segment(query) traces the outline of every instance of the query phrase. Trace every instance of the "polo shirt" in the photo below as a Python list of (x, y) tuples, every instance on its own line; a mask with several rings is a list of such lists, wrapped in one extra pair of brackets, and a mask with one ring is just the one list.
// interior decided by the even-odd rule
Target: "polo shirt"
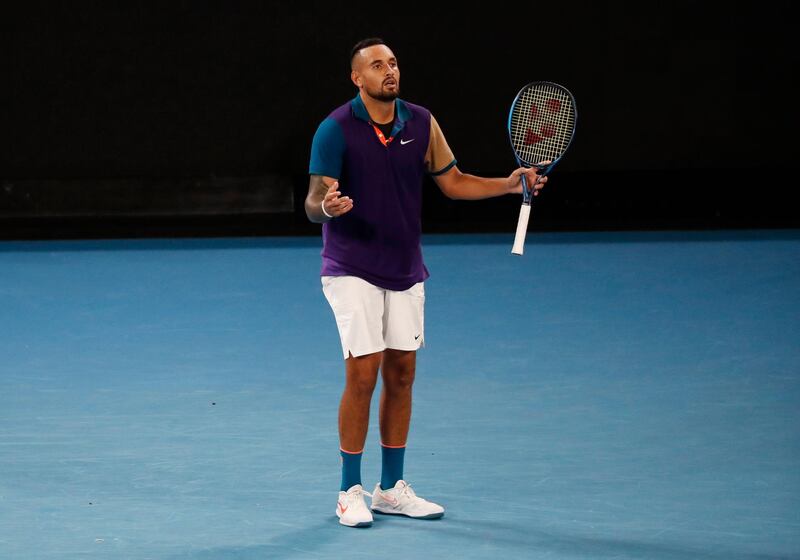
[(349, 196), (353, 201), (353, 210), (322, 225), (323, 242), (321, 276), (356, 276), (384, 289), (402, 291), (428, 278), (429, 273), (423, 261), (421, 245), (421, 213), (423, 181), (425, 174), (437, 175), (446, 172), (457, 163), (437, 123), (426, 108), (399, 99), (395, 99), (395, 120), (390, 139), (384, 144), (378, 136), (361, 97), (357, 95), (353, 100), (335, 109), (318, 127), (312, 143), (309, 173), (337, 179), (342, 196)]

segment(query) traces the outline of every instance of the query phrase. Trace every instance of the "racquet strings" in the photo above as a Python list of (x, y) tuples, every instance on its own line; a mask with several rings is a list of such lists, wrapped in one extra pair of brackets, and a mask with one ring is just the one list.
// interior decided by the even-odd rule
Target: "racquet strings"
[(532, 85), (520, 94), (512, 110), (510, 122), (510, 136), (512, 147), (521, 161), (531, 166), (547, 160), (554, 161), (561, 157), (568, 147), (574, 130), (575, 120), (575, 109), (572, 97), (566, 90), (553, 84), (541, 83)]

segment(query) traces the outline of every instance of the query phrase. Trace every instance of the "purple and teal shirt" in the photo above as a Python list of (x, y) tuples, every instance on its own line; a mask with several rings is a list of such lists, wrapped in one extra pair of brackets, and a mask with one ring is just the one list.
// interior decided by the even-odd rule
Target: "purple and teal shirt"
[(427, 109), (398, 99), (395, 103), (395, 120), (390, 141), (385, 145), (378, 136), (360, 96), (334, 110), (318, 127), (312, 143), (309, 173), (338, 179), (340, 192), (353, 200), (353, 210), (323, 224), (322, 276), (357, 276), (381, 288), (402, 291), (428, 278), (429, 274), (423, 260), (421, 245), (421, 215), (423, 179), (426, 173), (436, 175), (446, 172), (456, 164), (437, 124)]

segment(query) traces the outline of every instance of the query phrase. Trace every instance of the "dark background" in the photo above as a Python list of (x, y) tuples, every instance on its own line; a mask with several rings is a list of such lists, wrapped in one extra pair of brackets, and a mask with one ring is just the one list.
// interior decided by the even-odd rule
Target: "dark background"
[[(464, 173), (505, 177), (515, 166), (505, 127), (510, 103), (525, 82), (543, 79), (565, 84), (576, 96), (579, 114), (576, 140), (535, 206), (530, 230), (777, 228), (800, 226), (792, 201), (796, 90), (788, 83), (798, 64), (788, 2), (716, 7), (665, 2), (485, 3), (478, 7), (425, 3), (338, 4), (331, 2), (186, 2), (151, 3), (41, 3), (4, 11), (1, 15), (0, 234), (3, 238), (116, 237), (175, 235), (317, 235), (320, 226), (308, 223), (303, 212), (310, 141), (318, 124), (331, 110), (356, 95), (349, 78), (349, 50), (358, 39), (378, 35), (387, 40), (400, 62), (402, 97), (429, 108), (440, 123)], [(424, 231), (514, 231), (521, 196), (477, 202), (449, 202), (429, 180), (424, 201)]]

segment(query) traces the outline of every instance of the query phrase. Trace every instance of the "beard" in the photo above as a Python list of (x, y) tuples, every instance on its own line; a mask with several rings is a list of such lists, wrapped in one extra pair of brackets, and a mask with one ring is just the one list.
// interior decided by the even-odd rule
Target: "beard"
[(372, 98), (378, 101), (387, 102), (393, 101), (398, 98), (399, 94), (399, 83), (393, 91), (384, 90), (382, 86), (380, 89), (372, 90), (368, 88), (365, 89), (366, 93)]

